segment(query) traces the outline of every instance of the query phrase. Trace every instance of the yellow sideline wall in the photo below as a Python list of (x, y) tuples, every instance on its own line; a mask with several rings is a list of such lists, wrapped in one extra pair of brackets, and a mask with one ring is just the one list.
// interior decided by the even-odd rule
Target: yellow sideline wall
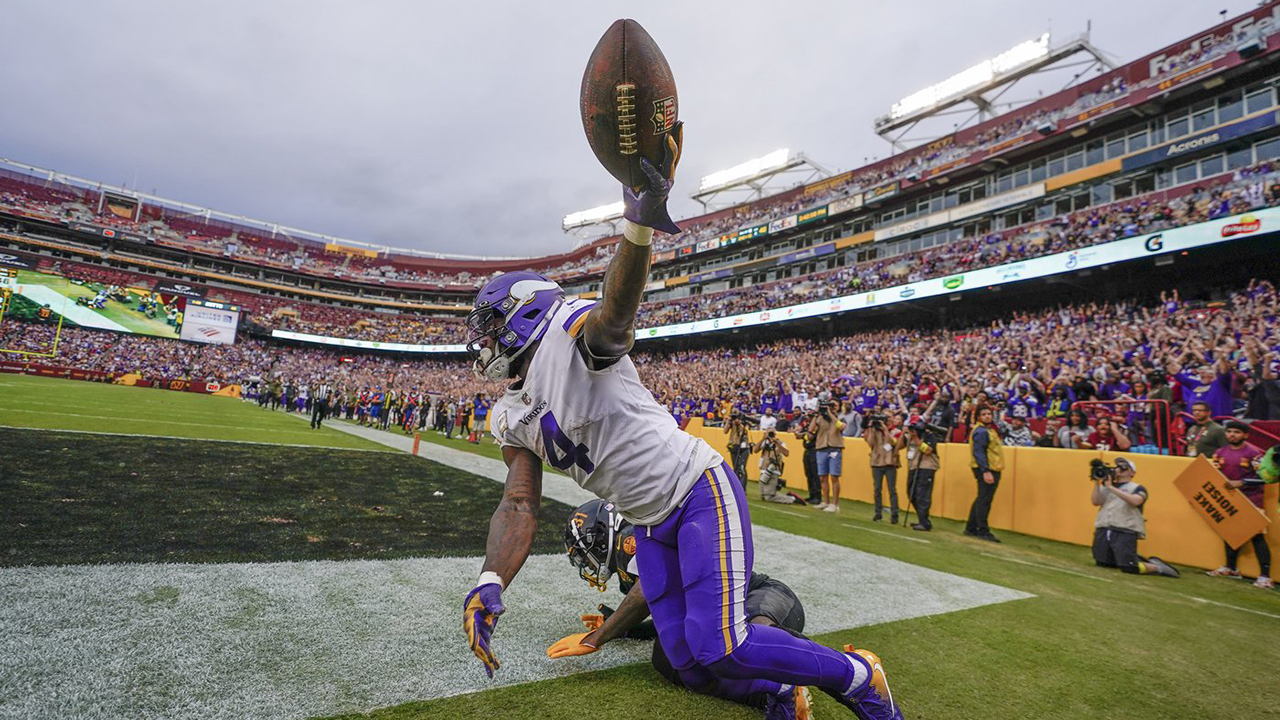
[[(1005, 468), (989, 517), (990, 527), (1086, 546), (1091, 545), (1096, 509), (1090, 502), (1089, 460), (1100, 456), (1110, 465), (1120, 454), (1133, 461), (1138, 471), (1136, 480), (1149, 490), (1144, 512), (1147, 522), (1147, 538), (1139, 542), (1139, 553), (1202, 568), (1218, 568), (1224, 561), (1223, 543), (1194, 511), (1172, 482), (1190, 462), (1189, 458), (1074, 450), (1005, 447)], [(931, 515), (965, 521), (976, 494), (976, 484), (969, 463), (967, 444), (944, 444), (938, 449), (942, 466), (935, 477)], [(845, 439), (840, 497), (868, 503), (873, 502), (868, 448), (864, 439)], [(791, 433), (780, 433), (791, 454), (787, 457), (783, 474), (789, 489), (806, 496), (802, 442)], [(685, 430), (707, 441), (728, 460), (727, 435), (720, 427), (704, 427), (701, 418), (692, 418)], [(1247, 575), (1257, 575), (1258, 567), (1250, 545), (1242, 547), (1240, 570)], [(1265, 512), (1275, 524), (1280, 483), (1267, 488)], [(897, 487), (901, 508), (906, 508), (905, 456), (898, 471)], [(747, 464), (750, 479), (759, 480), (758, 454), (753, 454)], [(1274, 531), (1267, 536), (1275, 558), (1280, 561), (1280, 540)], [(759, 442), (762, 432), (751, 431), (752, 441)]]

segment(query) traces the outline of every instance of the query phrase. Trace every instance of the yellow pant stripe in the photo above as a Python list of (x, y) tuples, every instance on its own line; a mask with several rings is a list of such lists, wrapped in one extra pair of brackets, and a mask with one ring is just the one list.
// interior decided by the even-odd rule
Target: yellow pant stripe
[(730, 614), (732, 605), (729, 595), (731, 579), (729, 579), (727, 561), (728, 553), (726, 533), (726, 520), (724, 503), (712, 472), (708, 470), (705, 474), (711, 488), (717, 509), (722, 611), (722, 628), (725, 645), (725, 652), (727, 656), (733, 649), (733, 640)]

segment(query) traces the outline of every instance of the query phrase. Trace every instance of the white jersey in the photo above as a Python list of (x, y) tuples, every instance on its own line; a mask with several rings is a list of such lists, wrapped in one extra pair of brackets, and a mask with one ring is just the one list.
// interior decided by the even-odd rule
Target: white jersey
[(633, 361), (625, 356), (604, 370), (591, 370), (575, 346), (593, 302), (572, 300), (558, 306), (538, 347), (523, 382), (509, 388), (494, 406), (491, 427), (501, 445), (526, 448), (597, 496), (613, 502), (624, 519), (638, 525), (656, 525), (678, 507), (699, 477), (709, 468), (719, 465), (723, 458), (706, 442), (680, 430), (671, 414), (664, 410), (640, 381)]

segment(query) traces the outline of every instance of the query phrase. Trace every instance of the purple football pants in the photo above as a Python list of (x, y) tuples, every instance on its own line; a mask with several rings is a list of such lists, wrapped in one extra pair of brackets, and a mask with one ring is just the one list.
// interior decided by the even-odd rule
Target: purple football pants
[(754, 561), (749, 513), (743, 487), (727, 463), (704, 472), (681, 506), (658, 526), (637, 526), (637, 562), (643, 590), (663, 648), (687, 687), (724, 697), (781, 690), (781, 684), (816, 686), (842, 696), (850, 691), (855, 677), (853, 666), (843, 654), (776, 627), (747, 623), (744, 600)]

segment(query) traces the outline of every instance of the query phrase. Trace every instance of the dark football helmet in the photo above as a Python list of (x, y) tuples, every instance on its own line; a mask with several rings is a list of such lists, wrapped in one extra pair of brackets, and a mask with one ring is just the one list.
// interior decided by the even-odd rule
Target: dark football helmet
[(591, 586), (603, 592), (612, 576), (618, 571), (618, 554), (624, 528), (628, 524), (617, 512), (613, 503), (597, 499), (588, 502), (575, 509), (569, 518), (565, 533), (565, 544), (570, 563), (578, 569), (581, 578)]

